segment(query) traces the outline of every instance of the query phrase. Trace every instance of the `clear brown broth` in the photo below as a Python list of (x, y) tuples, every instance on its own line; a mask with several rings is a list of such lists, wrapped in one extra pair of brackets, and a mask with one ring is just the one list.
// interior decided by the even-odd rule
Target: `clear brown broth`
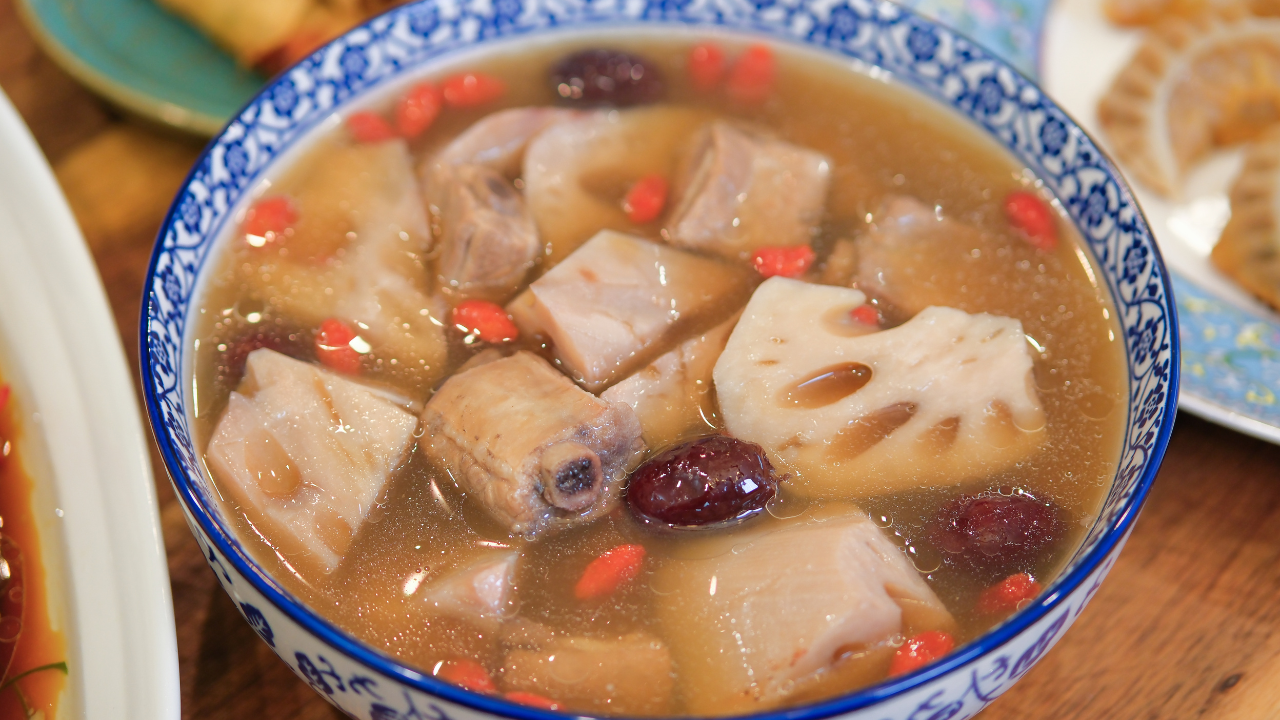
[[(924, 536), (925, 521), (944, 503), (961, 493), (1016, 487), (1057, 501), (1069, 518), (1070, 536), (1028, 568), (1042, 582), (1051, 581), (1070, 557), (1097, 514), (1116, 467), (1124, 426), (1125, 366), (1115, 314), (1067, 223), (1059, 223), (1065, 239), (1052, 253), (1037, 252), (1006, 226), (1001, 203), (1008, 192), (1025, 188), (1031, 176), (1013, 158), (952, 113), (897, 86), (876, 81), (831, 62), (788, 51), (780, 52), (777, 90), (771, 101), (749, 112), (695, 92), (682, 80), (690, 39), (574, 40), (517, 55), (495, 55), (469, 66), (505, 78), (509, 91), (500, 103), (479, 110), (446, 112), (412, 148), (419, 159), (485, 115), (500, 108), (552, 103), (544, 78), (548, 66), (571, 49), (599, 44), (639, 52), (660, 66), (668, 82), (667, 100), (766, 125), (784, 139), (823, 151), (835, 161), (822, 237), (815, 244), (821, 257), (836, 239), (857, 235), (890, 194), (908, 194), (977, 229), (962, 269), (936, 267), (934, 277), (953, 308), (1015, 317), (1046, 351), (1035, 360), (1035, 379), (1047, 417), (1048, 440), (1044, 450), (1006, 472), (961, 485), (859, 499), (859, 503), (909, 556), (959, 621), (959, 642), (973, 640), (997, 621), (968, 611), (985, 583), (945, 565)], [(470, 657), (495, 671), (503, 665), (496, 639), (457, 620), (435, 616), (405, 588), (462, 564), (482, 548), (517, 544), (415, 450), (359, 532), (341, 566), (321, 584), (308, 584), (288, 571), (269, 547), (250, 531), (233, 503), (226, 508), (251, 552), (280, 583), (326, 617), (368, 643), (426, 671), (447, 658)], [(598, 522), (525, 545), (518, 572), (521, 615), (569, 632), (613, 636), (641, 627), (662, 636), (653, 608), (658, 596), (645, 574), (602, 604), (585, 605), (573, 599), (572, 587), (589, 560), (621, 542), (641, 542), (648, 548), (651, 568), (687, 549), (681, 536), (656, 536), (638, 525), (624, 509)], [(305, 348), (313, 331), (283, 316), (276, 298), (252, 296), (251, 276), (272, 270), (270, 255), (226, 241), (200, 306), (194, 368), (199, 442), (206, 443), (236, 378), (226, 377), (222, 348), (247, 332), (262, 331)], [(418, 398), (476, 351), (452, 336), (447, 366), (425, 370), (409, 361), (393, 366), (383, 357), (369, 374)], [(823, 503), (803, 500), (784, 487), (762, 523), (789, 523), (820, 510)], [(275, 180), (273, 192), (294, 189), (307, 181), (307, 163), (323, 162), (321, 148), (344, 139), (328, 138)], [(621, 198), (625, 182), (603, 178), (596, 191)], [(868, 681), (863, 678), (819, 692), (832, 695)], [(673, 714), (685, 714), (678, 691)], [(294, 236), (290, 246), (303, 246), (308, 238)], [(657, 227), (639, 229), (656, 240)], [(248, 323), (250, 311), (259, 313), (258, 323)], [(601, 707), (569, 708), (600, 713)]]

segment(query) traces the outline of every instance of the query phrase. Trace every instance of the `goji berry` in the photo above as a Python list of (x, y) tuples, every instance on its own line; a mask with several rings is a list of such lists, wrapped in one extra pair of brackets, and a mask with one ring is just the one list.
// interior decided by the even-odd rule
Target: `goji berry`
[(298, 221), (298, 212), (293, 202), (289, 197), (281, 195), (259, 200), (250, 207), (246, 213), (242, 226), (247, 242), (254, 247), (261, 247), (283, 236)]
[(950, 653), (955, 647), (954, 638), (948, 633), (934, 630), (921, 633), (910, 638), (895, 652), (889, 670), (889, 677), (901, 675), (916, 670)]
[(481, 300), (466, 300), (454, 308), (452, 315), (453, 324), (468, 334), (474, 334), (482, 341), (492, 343), (515, 341), (519, 336), (519, 330), (502, 307), (492, 302)]
[(505, 693), (504, 697), (510, 701), (529, 706), (549, 710), (559, 710), (562, 706), (558, 703), (546, 697), (532, 693), (519, 691)]
[(591, 599), (611, 594), (622, 585), (640, 573), (646, 552), (644, 546), (637, 544), (623, 544), (615, 547), (596, 558), (588, 564), (574, 589), (575, 597), (581, 600)]
[(383, 142), (395, 138), (397, 134), (390, 124), (379, 114), (369, 111), (361, 111), (348, 116), (346, 123), (349, 132), (354, 140), (360, 143), (372, 143)]
[(478, 106), (499, 99), (505, 92), (505, 82), (495, 77), (480, 73), (469, 72), (450, 77), (442, 83), (443, 99), (449, 106), (462, 108)]
[(664, 208), (668, 191), (668, 184), (665, 178), (660, 175), (649, 175), (641, 178), (631, 187), (623, 201), (623, 208), (631, 222), (635, 224), (645, 224), (658, 218)]
[(691, 84), (695, 90), (704, 92), (712, 90), (721, 82), (725, 71), (725, 57), (721, 48), (717, 45), (709, 43), (703, 43), (695, 46), (691, 51), (688, 59), (687, 68)]
[(815, 259), (815, 254), (807, 244), (789, 247), (766, 247), (760, 248), (752, 255), (752, 264), (762, 277), (782, 276), (792, 278), (800, 277), (808, 269)]
[(853, 319), (859, 322), (867, 325), (878, 326), (880, 322), (880, 315), (874, 306), (864, 304), (853, 309), (850, 314)]
[(975, 612), (985, 615), (1002, 614), (1016, 611), (1023, 603), (1036, 597), (1042, 590), (1040, 584), (1028, 573), (1017, 573), (982, 591), (975, 605)]
[(757, 44), (747, 48), (734, 64), (729, 74), (726, 86), (729, 97), (737, 102), (745, 104), (758, 104), (767, 100), (773, 90), (776, 77), (776, 64), (773, 52), (767, 45)]
[(1045, 201), (1034, 193), (1026, 191), (1014, 191), (1007, 196), (1004, 205), (1006, 216), (1011, 225), (1022, 232), (1028, 241), (1038, 249), (1047, 252), (1051, 251), (1056, 247), (1058, 239), (1056, 223), (1051, 210)]
[(316, 354), (321, 363), (329, 368), (345, 374), (358, 374), (361, 369), (361, 354), (351, 344), (359, 335), (344, 322), (335, 318), (329, 318), (322, 323), (316, 336)]
[(442, 101), (440, 92), (432, 83), (422, 83), (410, 89), (401, 99), (396, 109), (396, 126), (400, 135), (406, 138), (415, 138), (429, 128), (438, 116), (441, 109)]
[(451, 659), (441, 663), (435, 673), (436, 677), (466, 689), (481, 693), (496, 693), (496, 687), (487, 670), (477, 662), (467, 659)]

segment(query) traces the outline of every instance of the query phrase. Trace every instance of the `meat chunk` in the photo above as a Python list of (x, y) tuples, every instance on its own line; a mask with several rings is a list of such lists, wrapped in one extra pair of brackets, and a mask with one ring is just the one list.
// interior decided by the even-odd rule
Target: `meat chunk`
[(598, 391), (624, 376), (626, 372), (655, 358), (673, 335), (743, 302), (753, 277), (750, 270), (611, 231), (602, 231), (562, 263), (548, 271), (507, 307), (523, 334), (543, 334), (552, 340), (554, 352), (566, 371), (589, 391)]
[(889, 643), (902, 635), (932, 629), (951, 629), (952, 618), (900, 549), (888, 541), (863, 512), (847, 507), (802, 523), (762, 526), (749, 533), (700, 541), (691, 559), (666, 562), (655, 581), (667, 593), (658, 610), (664, 636), (670, 640), (689, 711), (693, 715), (745, 714), (769, 708), (831, 672), (849, 673), (839, 658), (847, 654), (873, 664), (872, 672), (882, 677), (891, 653)]
[(547, 244), (549, 264), (559, 263), (602, 228), (629, 231), (633, 228), (621, 206), (626, 187), (641, 177), (654, 174), (671, 177), (681, 148), (693, 132), (708, 120), (708, 112), (662, 105), (631, 109), (593, 112), (559, 123), (542, 132), (530, 143), (524, 162), (525, 195), (542, 240)]
[(515, 571), (519, 553), (515, 551), (498, 551), (484, 556), (465, 567), (456, 570), (426, 584), (418, 591), (423, 600), (441, 613), (466, 620), (486, 632), (495, 632), (503, 620), (515, 612)]
[(367, 513), (410, 447), (418, 419), (380, 394), (335, 374), (268, 349), (260, 349), (249, 354), (244, 382), (232, 395), (210, 441), (206, 457), (218, 487), (232, 499), (257, 532), (304, 581), (314, 582), (336, 569)]
[(582, 636), (545, 638), (530, 642), (527, 634), (523, 646), (510, 650), (504, 660), (502, 683), (505, 690), (531, 692), (547, 697), (565, 705), (569, 710), (584, 713), (641, 716), (663, 715), (669, 712), (674, 684), (670, 651), (661, 640), (645, 632), (636, 632), (617, 638), (604, 639)]
[(297, 169), (306, 178), (296, 198), (299, 218), (294, 237), (306, 242), (286, 243), (284, 253), (268, 258), (243, 276), (252, 293), (304, 326), (317, 327), (327, 318), (336, 317), (361, 328), (360, 333), (383, 359), (393, 359), (423, 384), (432, 384), (444, 367), (447, 351), (444, 323), (432, 321), (444, 318), (447, 308), (430, 296), (427, 284), (426, 258), (432, 239), (405, 142), (396, 141), (326, 149), (318, 161)]
[(442, 248), (438, 268), (439, 279), (445, 285), (467, 296), (506, 299), (517, 289), (541, 252), (542, 247), (523, 199), (511, 184), (495, 170), (479, 165), (453, 165), (439, 174), (448, 181), (440, 216), (440, 244)]
[(718, 417), (712, 389), (712, 371), (737, 320), (737, 315), (704, 333), (694, 336), (624, 380), (604, 391), (600, 397), (608, 401), (626, 403), (636, 411), (646, 444), (653, 448), (665, 447), (695, 433), (702, 434), (718, 426)]
[(678, 191), (679, 203), (668, 224), (669, 239), (678, 246), (715, 252), (730, 258), (746, 259), (756, 249), (763, 246), (791, 246), (809, 243), (823, 210), (831, 171), (831, 161), (819, 152), (748, 132), (719, 120), (706, 127), (690, 158), (689, 167)]
[(449, 378), (429, 401), (422, 416), (429, 441), (422, 446), (430, 459), (449, 471), (463, 492), (477, 499), (511, 533), (531, 538), (547, 531), (593, 520), (616, 507), (626, 475), (636, 466), (645, 448), (634, 411), (624, 404), (606, 402), (582, 390), (540, 358), (525, 351), (506, 358), (489, 362)]
[(736, 437), (762, 445), (774, 462), (795, 473), (792, 489), (815, 496), (848, 497), (948, 484), (997, 472), (1031, 456), (1045, 440), (1045, 417), (1032, 380), (1032, 358), (1019, 320), (930, 306), (904, 325), (880, 331), (851, 319), (849, 313), (866, 299), (858, 290), (816, 285), (779, 277), (763, 282), (748, 304), (714, 370), (715, 387), (727, 430)]
[(970, 225), (948, 218), (939, 218), (934, 209), (911, 197), (895, 196), (888, 200), (869, 231), (856, 239), (857, 257), (856, 287), (886, 301), (896, 310), (909, 317), (932, 305), (953, 304), (969, 292), (968, 286), (984, 274), (973, 267), (981, 261), (982, 242), (979, 231)]

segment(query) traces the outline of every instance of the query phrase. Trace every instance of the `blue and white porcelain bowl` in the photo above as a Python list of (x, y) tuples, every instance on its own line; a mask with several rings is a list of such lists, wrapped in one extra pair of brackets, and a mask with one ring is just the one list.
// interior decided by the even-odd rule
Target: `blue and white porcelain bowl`
[(1116, 561), (1156, 473), (1173, 426), (1178, 382), (1178, 331), (1168, 276), (1145, 220), (1117, 170), (1086, 134), (1031, 82), (972, 42), (893, 3), (850, 0), (428, 0), (392, 11), (345, 35), (271, 83), (221, 132), (198, 162), (160, 232), (148, 275), (141, 336), (146, 402), (155, 434), (191, 527), (219, 581), (260, 636), (312, 687), (352, 717), (381, 720), (446, 720), (492, 716), (531, 719), (554, 715), (447, 685), (365, 645), (313, 612), (266, 575), (237, 540), (215, 497), (193, 441), (190, 370), (193, 302), (217, 239), (258, 182), (287, 151), (328, 125), (329, 119), (383, 90), (471, 52), (582, 31), (741, 33), (823, 52), (922, 92), (984, 131), (1032, 168), (1067, 211), (1102, 273), (1097, 279), (1115, 301), (1127, 351), (1129, 375), (1126, 433), (1119, 467), (1100, 516), (1066, 569), (1035, 602), (986, 635), (926, 669), (835, 699), (759, 718), (807, 720), (837, 716), (888, 720), (970, 718), (1024, 675), (1067, 631)]

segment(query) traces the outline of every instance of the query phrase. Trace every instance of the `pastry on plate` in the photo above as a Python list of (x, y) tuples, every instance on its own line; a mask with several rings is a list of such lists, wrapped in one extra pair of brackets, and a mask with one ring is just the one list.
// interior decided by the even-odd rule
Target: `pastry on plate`
[(396, 0), (156, 0), (160, 5), (186, 19), (235, 57), (240, 64), (273, 73), (285, 68), (304, 57), (317, 47), (371, 16), (397, 4)]
[(1211, 255), (1212, 263), (1247, 289), (1280, 311), (1280, 218), (1277, 214), (1278, 191), (1280, 187), (1280, 127), (1272, 129), (1246, 149), (1244, 165), (1230, 192), (1231, 217)]
[(1213, 150), (1252, 139), (1280, 120), (1280, 17), (1262, 17), (1249, 12), (1244, 6), (1232, 5), (1210, 9), (1187, 18), (1170, 16), (1152, 28), (1127, 65), (1121, 70), (1099, 104), (1099, 119), (1108, 142), (1126, 173), (1166, 197), (1176, 197), (1185, 172)]

